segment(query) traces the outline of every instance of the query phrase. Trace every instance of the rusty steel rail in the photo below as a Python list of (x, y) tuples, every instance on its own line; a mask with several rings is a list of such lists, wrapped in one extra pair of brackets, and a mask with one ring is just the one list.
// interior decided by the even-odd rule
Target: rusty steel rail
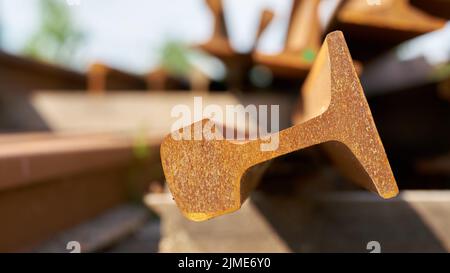
[[(164, 171), (169, 187), (179, 208), (186, 217), (195, 221), (201, 221), (238, 210), (258, 181), (257, 177), (250, 177), (252, 173), (271, 159), (318, 144), (329, 143), (342, 154), (353, 155), (342, 159), (347, 167), (353, 166), (359, 173), (353, 177), (356, 182), (367, 189), (379, 194), (382, 198), (390, 198), (397, 195), (398, 189), (391, 169), (358, 78), (342, 32), (334, 32), (327, 36), (313, 68), (305, 84), (303, 112), (296, 114), (298, 124), (276, 134), (279, 139), (279, 147), (273, 151), (261, 151), (260, 145), (266, 142), (261, 139), (240, 142), (224, 140), (176, 140), (170, 135), (165, 138), (161, 146), (161, 158)], [(195, 134), (195, 129), (209, 123), (207, 119), (182, 129)]]
[[(116, 134), (71, 134), (36, 133), (28, 134), (0, 135), (0, 218), (5, 219), (0, 226), (0, 252), (27, 251), (61, 231), (87, 220), (108, 209), (140, 196), (147, 190), (148, 183), (153, 179), (161, 179), (162, 173), (159, 161), (158, 148), (161, 138), (150, 138), (139, 144), (130, 135)], [(147, 156), (143, 156), (142, 150), (147, 150)]]
[[(67, 176), (81, 172), (112, 165), (120, 165), (132, 161), (135, 156), (133, 153), (133, 148), (136, 144), (133, 138), (129, 136), (120, 134), (71, 134), (35, 133), (33, 134), (15, 134), (12, 136), (7, 136), (0, 135), (0, 173), (2, 178), (0, 182), (0, 191), (11, 188), (25, 186), (57, 177)], [(161, 141), (155, 137), (151, 139), (146, 139), (145, 147), (156, 147)]]

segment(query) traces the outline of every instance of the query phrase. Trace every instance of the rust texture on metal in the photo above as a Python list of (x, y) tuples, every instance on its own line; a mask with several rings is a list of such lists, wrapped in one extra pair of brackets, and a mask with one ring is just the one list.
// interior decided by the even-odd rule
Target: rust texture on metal
[[(201, 221), (238, 210), (256, 184), (255, 179), (249, 182), (242, 178), (253, 171), (254, 167), (259, 168), (272, 159), (304, 148), (324, 143), (337, 143), (350, 152), (355, 159), (351, 161), (359, 164), (363, 173), (357, 177), (357, 182), (367, 189), (377, 193), (384, 198), (397, 196), (398, 190), (395, 180), (365, 97), (344, 38), (342, 32), (333, 32), (327, 36), (305, 85), (303, 112), (296, 114), (298, 124), (276, 134), (279, 140), (279, 146), (272, 151), (261, 151), (261, 144), (268, 144), (262, 139), (244, 141), (212, 140), (176, 140), (170, 135), (165, 138), (161, 146), (161, 160), (168, 185), (179, 208), (186, 217), (195, 221)], [(177, 131), (181, 134), (188, 131), (195, 134), (204, 124), (211, 124), (207, 119)]]
[(411, 5), (409, 0), (381, 0), (379, 5), (368, 5), (366, 0), (349, 0), (344, 3), (337, 15), (337, 19), (340, 23), (347, 24), (350, 28), (359, 26), (365, 28), (365, 37), (369, 38), (372, 35), (367, 35), (367, 31), (371, 29), (380, 34), (377, 36), (385, 40), (389, 38), (396, 39), (408, 39), (418, 35), (437, 30), (445, 25), (445, 20), (428, 14)]
[(320, 41), (322, 33), (318, 16), (319, 0), (294, 0), (290, 19), (288, 29), (286, 36), (284, 50), (279, 54), (273, 55), (269, 55), (258, 52), (254, 53), (255, 62), (267, 66), (272, 70), (274, 74), (281, 76), (294, 77), (301, 75), (306, 75), (310, 68), (320, 48)]

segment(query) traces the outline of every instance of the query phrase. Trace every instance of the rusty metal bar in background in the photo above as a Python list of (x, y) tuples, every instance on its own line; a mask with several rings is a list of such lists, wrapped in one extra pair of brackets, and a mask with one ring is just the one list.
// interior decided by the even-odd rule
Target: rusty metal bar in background
[(227, 58), (234, 57), (237, 53), (232, 47), (229, 38), (224, 16), (224, 12), (223, 7), (222, 0), (206, 0), (205, 2), (212, 13), (214, 22), (213, 32), (211, 37), (209, 41), (199, 46), (202, 49), (211, 54), (220, 58)]
[(258, 52), (254, 52), (254, 58), (256, 63), (269, 67), (276, 76), (293, 77), (297, 78), (302, 75), (306, 76), (320, 48), (322, 32), (318, 16), (318, 11), (320, 0), (294, 0), (285, 41), (284, 51), (276, 55), (269, 55)]
[(367, 1), (363, 0), (349, 0), (343, 2), (338, 8), (336, 15), (329, 29), (342, 31), (346, 34), (349, 41), (349, 47), (352, 52), (353, 57), (363, 61), (367, 61), (373, 59), (379, 54), (392, 48), (400, 43), (429, 32), (435, 31), (445, 26), (446, 20), (429, 14), (410, 4), (408, 0), (386, 0), (380, 1), (379, 5), (369, 5)]
[(269, 10), (263, 10), (258, 27), (256, 31), (255, 40), (252, 49), (247, 53), (242, 53), (238, 52), (232, 47), (224, 18), (224, 12), (222, 0), (205, 0), (212, 13), (214, 20), (214, 24), (213, 33), (209, 41), (199, 46), (199, 48), (216, 57), (223, 61), (228, 69), (227, 76), (227, 80), (230, 89), (235, 90), (243, 89), (245, 85), (245, 78), (254, 64), (254, 60), (252, 56), (252, 52), (255, 48), (262, 34), (272, 20), (274, 16), (273, 12)]
[(39, 61), (14, 55), (0, 50), (0, 91), (3, 95), (6, 91), (16, 96), (18, 92), (28, 93), (34, 90), (41, 89), (52, 89), (75, 90), (86, 89), (86, 79), (85, 74), (75, 71), (53, 64), (47, 62)]
[(88, 83), (87, 88), (89, 93), (96, 94), (101, 94), (108, 90), (147, 90), (147, 83), (145, 77), (140, 75), (137, 75), (114, 68), (113, 68), (101, 63), (93, 63), (89, 68), (87, 73)]
[[(258, 182), (258, 178), (250, 175), (260, 168), (269, 160), (304, 148), (328, 142), (336, 151), (345, 156), (345, 167), (353, 167), (351, 175), (358, 184), (386, 198), (394, 197), (399, 192), (396, 183), (357, 75), (342, 32), (334, 32), (327, 36), (305, 85), (302, 111), (295, 114), (296, 125), (270, 136), (278, 139), (279, 146), (270, 151), (262, 151), (262, 145), (270, 145), (265, 140), (260, 139), (238, 143), (227, 140), (175, 140), (171, 134), (165, 138), (161, 146), (161, 158), (165, 175), (170, 189), (179, 208), (186, 217), (195, 221), (201, 221), (238, 210)], [(189, 131), (192, 137), (198, 129), (206, 125), (217, 130), (207, 119), (173, 133), (180, 135)]]
[(411, 0), (411, 4), (433, 15), (447, 19), (450, 19), (450, 1), (446, 0)]
[(0, 217), (4, 220), (0, 226), (0, 251), (25, 251), (65, 229), (91, 218), (104, 211), (143, 194), (146, 190), (151, 179), (159, 179), (162, 174), (157, 151), (161, 138), (149, 138), (138, 148), (148, 150), (145, 158), (137, 154), (137, 144), (132, 137), (121, 134), (69, 134), (35, 133), (28, 134), (0, 135), (0, 142)]
[[(359, 26), (364, 27), (365, 31), (372, 31), (379, 33), (378, 38), (387, 39), (409, 39), (419, 35), (434, 31), (444, 26), (446, 21), (445, 20), (428, 14), (410, 5), (409, 0), (381, 0), (379, 5), (368, 5), (367, 1), (363, 0), (350, 0), (345, 2), (337, 14), (337, 20), (342, 23), (347, 24), (354, 27)], [(370, 37), (367, 33), (365, 37)]]

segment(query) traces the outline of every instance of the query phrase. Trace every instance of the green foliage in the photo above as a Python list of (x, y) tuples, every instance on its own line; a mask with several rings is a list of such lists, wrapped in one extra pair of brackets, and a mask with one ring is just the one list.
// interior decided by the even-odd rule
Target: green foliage
[(38, 29), (31, 37), (26, 44), (23, 50), (23, 54), (36, 58), (66, 64), (72, 62), (76, 51), (81, 43), (84, 39), (83, 33), (75, 28), (68, 6), (65, 1), (51, 0), (41, 0), (39, 3), (39, 8), (41, 20)]
[(143, 122), (139, 127), (137, 132), (134, 137), (133, 144), (133, 153), (135, 158), (138, 159), (144, 159), (148, 157), (149, 157), (150, 148), (148, 145), (148, 133), (147, 126)]
[(187, 48), (181, 43), (174, 41), (168, 41), (162, 48), (160, 54), (160, 63), (161, 67), (165, 69), (169, 73), (175, 76), (183, 77), (187, 75), (190, 71), (192, 67), (191, 63), (190, 63), (188, 55), (190, 54), (189, 49)]

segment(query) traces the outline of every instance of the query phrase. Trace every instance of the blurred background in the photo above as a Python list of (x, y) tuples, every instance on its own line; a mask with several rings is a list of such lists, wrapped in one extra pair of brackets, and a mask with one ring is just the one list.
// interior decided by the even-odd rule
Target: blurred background
[[(70, 242), (78, 242), (83, 252), (367, 252), (367, 242), (378, 241), (383, 252), (448, 252), (450, 248), (450, 11), (449, 0), (245, 0), (129, 0), (0, 0), (0, 216), (3, 220), (0, 229), (0, 252), (73, 252)], [(176, 119), (170, 115), (172, 107), (180, 104), (193, 105), (193, 96), (202, 96), (204, 104), (280, 105), (280, 130), (292, 126), (292, 116), (302, 99), (300, 91), (327, 33), (335, 30), (343, 31), (381, 138), (401, 192), (397, 198), (386, 201), (357, 187), (337, 168), (326, 151), (319, 145), (273, 160), (250, 198), (239, 212), (202, 223), (190, 222), (182, 217), (166, 187), (159, 156), (159, 145)]]

